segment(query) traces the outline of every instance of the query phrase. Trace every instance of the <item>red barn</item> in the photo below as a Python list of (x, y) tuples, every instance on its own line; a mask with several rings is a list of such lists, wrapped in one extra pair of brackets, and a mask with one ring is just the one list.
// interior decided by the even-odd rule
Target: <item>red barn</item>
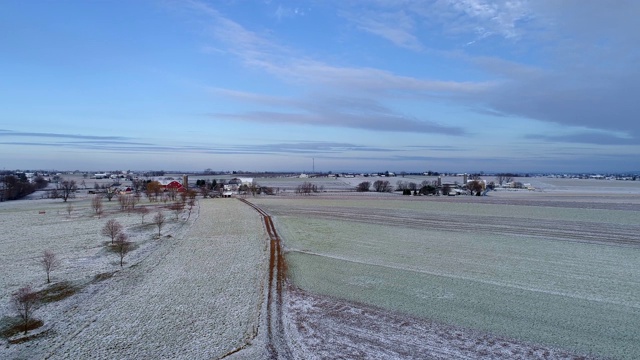
[(165, 190), (174, 189), (175, 189), (179, 192), (183, 192), (186, 191), (186, 190), (180, 182), (175, 180), (173, 180), (166, 182), (167, 181), (162, 181), (160, 182), (162, 186)]

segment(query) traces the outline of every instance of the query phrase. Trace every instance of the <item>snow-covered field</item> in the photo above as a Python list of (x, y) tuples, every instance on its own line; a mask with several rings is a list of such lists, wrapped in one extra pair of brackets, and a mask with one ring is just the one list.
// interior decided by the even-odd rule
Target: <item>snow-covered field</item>
[[(292, 193), (248, 198), (271, 215), (286, 247), (291, 288), (284, 295), (285, 342), (294, 359), (352, 358), (375, 359), (433, 358), (574, 359), (583, 356), (633, 360), (640, 351), (640, 219), (640, 182), (531, 178), (536, 191), (490, 191), (490, 196), (422, 197), (354, 192), (352, 187), (369, 178), (311, 179), (328, 191), (304, 197)], [(0, 329), (14, 317), (9, 307), (10, 294), (28, 283), (38, 291), (49, 287), (39, 261), (45, 249), (52, 249), (62, 261), (62, 266), (52, 272), (52, 284), (67, 284), (76, 294), (40, 307), (35, 314), (45, 325), (30, 332), (31, 340), (16, 344), (8, 342), (21, 337), (0, 338), (0, 359), (64, 359), (68, 358), (125, 359), (269, 359), (265, 306), (269, 263), (268, 237), (258, 212), (235, 199), (202, 199), (188, 220), (185, 211), (177, 221), (173, 212), (165, 209), (167, 220), (159, 240), (150, 212), (142, 225), (140, 214), (121, 212), (116, 201), (105, 202), (105, 214), (99, 219), (90, 210), (90, 197), (73, 198), (71, 215), (62, 200), (34, 200), (0, 203), (0, 257)], [(120, 269), (118, 256), (106, 249), (109, 239), (99, 234), (108, 219), (117, 219), (136, 246)], [(307, 179), (255, 179), (262, 185), (293, 188)], [(389, 178), (394, 186), (396, 180), (420, 182), (426, 177)], [(143, 201), (143, 206), (161, 206)]]
[[(379, 198), (329, 195), (255, 199), (256, 203), (273, 216), (286, 247), (290, 279), (312, 298), (333, 299), (325, 314), (310, 320), (319, 310), (305, 296), (292, 300), (292, 318), (298, 318), (298, 330), (306, 334), (298, 340), (319, 351), (318, 343), (329, 343), (333, 335), (321, 334), (336, 313), (363, 304), (415, 319), (424, 319), (519, 342), (538, 344), (527, 347), (515, 346), (520, 356), (506, 352), (505, 358), (545, 358), (542, 354), (521, 355), (534, 348), (549, 347), (579, 354), (587, 354), (622, 359), (635, 359), (640, 352), (640, 252), (640, 198), (625, 194), (625, 201), (614, 194), (610, 203), (603, 196), (590, 200), (582, 194), (557, 196), (543, 192), (492, 193), (490, 197), (411, 197)], [(363, 329), (359, 336), (375, 343), (381, 337)], [(478, 345), (474, 350), (477, 357), (488, 350)], [(365, 358), (385, 358), (372, 350)], [(358, 349), (345, 345), (343, 351)]]
[[(187, 221), (183, 217), (177, 222), (173, 213), (167, 212), (168, 224), (162, 229), (162, 239), (154, 239), (157, 228), (141, 224), (140, 216), (117, 212), (95, 220), (86, 209), (67, 217), (62, 201), (36, 200), (1, 204), (0, 213), (4, 229), (0, 236), (2, 287), (2, 319), (12, 315), (8, 306), (10, 294), (22, 285), (31, 284), (37, 289), (46, 287), (44, 273), (37, 263), (42, 250), (52, 248), (63, 260), (62, 268), (53, 272), (53, 282), (69, 281), (79, 285), (80, 291), (66, 299), (44, 305), (34, 315), (44, 321), (44, 326), (34, 331), (39, 336), (21, 344), (11, 344), (5, 339), (0, 351), (1, 359), (210, 359), (217, 358), (250, 344), (254, 339), (258, 330), (267, 262), (266, 235), (259, 215), (251, 208), (233, 199), (200, 200), (200, 210)], [(125, 267), (120, 270), (117, 256), (104, 251), (104, 238), (98, 233), (107, 218), (117, 218), (140, 246), (125, 257)], [(112, 277), (99, 281), (91, 281), (96, 274), (114, 272)], [(79, 200), (76, 207), (80, 209), (82, 205)], [(249, 353), (259, 354), (259, 349)]]

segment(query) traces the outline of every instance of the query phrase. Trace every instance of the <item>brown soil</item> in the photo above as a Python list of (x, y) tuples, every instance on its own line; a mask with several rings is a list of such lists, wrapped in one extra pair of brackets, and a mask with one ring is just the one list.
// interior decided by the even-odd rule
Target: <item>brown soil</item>
[(284, 286), (286, 279), (286, 265), (281, 242), (271, 218), (267, 213), (257, 206), (244, 199), (240, 198), (239, 200), (254, 208), (262, 217), (269, 237), (270, 245), (270, 251), (267, 302), (267, 317), (266, 321), (268, 342), (267, 347), (271, 358), (276, 359), (292, 359), (293, 355), (285, 340), (282, 305)]
[(59, 301), (71, 296), (78, 292), (81, 288), (72, 285), (69, 281), (59, 282), (60, 283), (53, 284), (47, 288), (40, 291), (38, 293), (41, 303), (47, 303)]
[[(3, 318), (1, 323), (0, 332), (0, 337), (6, 338), (10, 338), (20, 334), (24, 334), (24, 325), (22, 320), (17, 318)], [(33, 319), (28, 322), (27, 330), (31, 331), (40, 327), (44, 324), (42, 320)], [(15, 344), (24, 342), (29, 340), (31, 337), (27, 335), (23, 336), (13, 339), (8, 340), (10, 344)]]

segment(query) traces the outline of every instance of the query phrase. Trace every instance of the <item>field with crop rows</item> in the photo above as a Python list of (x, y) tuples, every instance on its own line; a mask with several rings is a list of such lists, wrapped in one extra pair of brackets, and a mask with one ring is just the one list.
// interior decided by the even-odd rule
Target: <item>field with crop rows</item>
[(501, 195), (490, 197), (449, 197), (393, 198), (323, 196), (288, 198), (261, 198), (254, 201), (272, 215), (286, 246), (290, 277), (295, 285), (305, 291), (375, 306), (421, 318), (575, 352), (622, 359), (634, 359), (640, 352), (640, 242), (640, 209), (637, 198), (628, 202), (584, 201), (546, 196), (543, 192), (540, 197)]

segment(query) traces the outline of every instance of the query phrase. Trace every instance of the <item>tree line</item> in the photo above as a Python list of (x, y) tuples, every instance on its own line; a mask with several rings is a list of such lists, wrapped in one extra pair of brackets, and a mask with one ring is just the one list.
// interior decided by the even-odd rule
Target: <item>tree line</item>
[(38, 190), (46, 187), (49, 183), (42, 176), (38, 176), (33, 179), (33, 181), (29, 181), (24, 173), (6, 173), (4, 174), (0, 174), (0, 202), (20, 199)]

